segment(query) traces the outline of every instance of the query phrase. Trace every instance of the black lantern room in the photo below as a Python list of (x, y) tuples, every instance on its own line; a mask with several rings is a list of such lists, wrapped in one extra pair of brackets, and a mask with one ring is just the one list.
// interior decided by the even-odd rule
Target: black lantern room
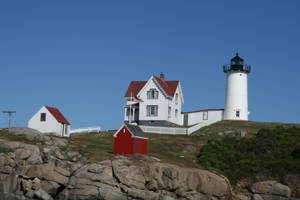
[(246, 65), (246, 63), (244, 66), (244, 60), (240, 57), (239, 56), (237, 52), (236, 55), (236, 56), (231, 59), (231, 61), (230, 65), (223, 65), (223, 70), (225, 73), (235, 71), (250, 73), (251, 69), (251, 66), (250, 65)]

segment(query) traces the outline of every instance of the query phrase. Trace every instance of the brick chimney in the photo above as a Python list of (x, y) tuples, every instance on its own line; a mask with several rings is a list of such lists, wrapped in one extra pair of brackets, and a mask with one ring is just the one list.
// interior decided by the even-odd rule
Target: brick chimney
[(161, 72), (160, 74), (160, 78), (163, 82), (165, 79), (165, 77), (163, 72)]

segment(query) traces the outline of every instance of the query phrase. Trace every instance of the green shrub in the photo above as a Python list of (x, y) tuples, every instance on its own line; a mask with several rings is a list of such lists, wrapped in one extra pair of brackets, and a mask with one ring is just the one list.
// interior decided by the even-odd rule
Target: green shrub
[(216, 171), (221, 173), (228, 177), (233, 184), (244, 178), (250, 178), (254, 180), (259, 176), (271, 177), (282, 181), (287, 173), (293, 173), (300, 174), (300, 128), (295, 127), (291, 128), (276, 127), (275, 129), (270, 130), (266, 129), (262, 129), (257, 133), (256, 137), (247, 139), (246, 138), (226, 137), (220, 140), (212, 140), (203, 146), (197, 158), (198, 163), (206, 169)]

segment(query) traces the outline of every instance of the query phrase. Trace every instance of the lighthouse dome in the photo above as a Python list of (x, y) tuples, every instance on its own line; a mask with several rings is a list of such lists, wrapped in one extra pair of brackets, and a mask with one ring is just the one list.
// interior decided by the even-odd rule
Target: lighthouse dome
[(243, 62), (244, 60), (240, 57), (239, 56), (237, 52), (236, 55), (236, 56), (231, 59), (231, 66), (243, 66)]
[(223, 70), (225, 73), (230, 72), (241, 72), (250, 73), (251, 69), (251, 66), (249, 65), (244, 64), (244, 60), (237, 54), (239, 53), (236, 53), (236, 56), (231, 59), (230, 65), (223, 65)]

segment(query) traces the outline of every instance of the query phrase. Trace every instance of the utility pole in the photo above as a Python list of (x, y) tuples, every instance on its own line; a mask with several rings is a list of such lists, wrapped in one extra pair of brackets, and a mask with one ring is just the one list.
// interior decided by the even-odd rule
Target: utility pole
[(16, 113), (16, 111), (3, 111), (3, 113), (8, 113), (9, 117), (8, 124), (8, 130), (10, 133), (10, 131), (11, 117), (12, 113)]

